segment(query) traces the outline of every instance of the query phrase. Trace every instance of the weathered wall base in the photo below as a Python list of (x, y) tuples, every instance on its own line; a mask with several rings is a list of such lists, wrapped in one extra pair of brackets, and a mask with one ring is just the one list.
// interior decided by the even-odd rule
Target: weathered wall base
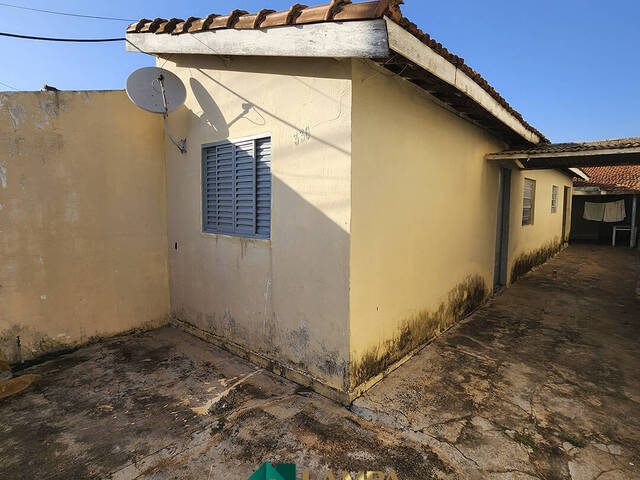
[(310, 389), (330, 399), (345, 405), (349, 405), (356, 397), (352, 397), (347, 393), (341, 391), (329, 386), (305, 372), (290, 367), (275, 359), (270, 358), (220, 336), (205, 331), (191, 324), (175, 318), (171, 318), (171, 324), (176, 327), (207, 342), (212, 344), (244, 359), (264, 369)]
[(566, 245), (557, 238), (555, 240), (548, 243), (541, 248), (527, 253), (522, 254), (514, 260), (510, 278), (511, 283), (515, 282), (521, 277), (536, 267), (541, 265), (561, 251)]
[(385, 348), (368, 353), (364, 361), (351, 366), (352, 387), (349, 392), (342, 391), (330, 386), (306, 372), (296, 369), (277, 360), (251, 350), (226, 338), (208, 332), (175, 317), (171, 317), (171, 325), (242, 358), (262, 368), (312, 390), (328, 398), (344, 405), (348, 405), (370, 388), (411, 358), (437, 336), (450, 328), (458, 321), (466, 317), (484, 303), (489, 296), (489, 290), (481, 276), (470, 276), (449, 293), (446, 301), (434, 312), (424, 312), (408, 320), (395, 340), (386, 342)]
[(450, 291), (445, 302), (444, 300), (435, 311), (424, 311), (404, 321), (396, 336), (364, 354), (359, 361), (351, 363), (350, 374), (350, 381), (351, 391), (357, 390), (359, 386), (380, 375), (395, 363), (409, 355), (479, 307), (490, 294), (483, 278), (479, 276), (470, 276)]
[[(169, 315), (154, 321), (149, 321), (137, 327), (121, 332), (110, 334), (98, 335), (65, 342), (53, 339), (45, 334), (38, 333), (27, 327), (14, 326), (0, 333), (0, 352), (8, 352), (8, 357), (14, 372), (72, 352), (89, 345), (111, 338), (135, 334), (160, 328), (169, 324)], [(19, 362), (20, 355), (18, 351), (17, 339), (19, 335), (24, 363)], [(0, 371), (3, 361), (0, 357)]]

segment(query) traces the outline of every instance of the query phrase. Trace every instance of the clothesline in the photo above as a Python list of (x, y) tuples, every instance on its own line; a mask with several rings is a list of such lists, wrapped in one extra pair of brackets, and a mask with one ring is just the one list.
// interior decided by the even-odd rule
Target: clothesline
[(583, 218), (587, 220), (605, 222), (610, 223), (614, 223), (622, 221), (626, 219), (625, 200), (618, 200), (620, 201), (601, 203), (585, 202)]

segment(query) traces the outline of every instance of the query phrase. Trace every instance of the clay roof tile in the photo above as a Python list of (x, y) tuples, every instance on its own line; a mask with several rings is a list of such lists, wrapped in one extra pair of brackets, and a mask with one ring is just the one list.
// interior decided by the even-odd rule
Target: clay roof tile
[(352, 3), (344, 4), (340, 10), (334, 13), (333, 18), (334, 21), (341, 21), (356, 20), (382, 18), (380, 17), (383, 16), (377, 13), (379, 1), (370, 1), (368, 2)]
[(161, 24), (161, 26), (157, 29), (155, 33), (158, 34), (169, 33), (173, 32), (177, 25), (185, 21), (177, 18), (173, 18), (168, 21)]
[(188, 33), (201, 32), (199, 31), (207, 30), (215, 18), (219, 16), (218, 14), (211, 14), (206, 17), (198, 19), (193, 21), (190, 27), (187, 29)]
[(581, 169), (589, 176), (589, 181), (576, 177), (574, 179), (574, 184), (581, 186), (597, 186), (608, 191), (636, 191), (640, 192), (640, 166), (615, 166), (593, 167), (585, 167)]
[(139, 33), (147, 33), (145, 32), (155, 33), (160, 27), (163, 23), (167, 22), (167, 19), (157, 18), (152, 21), (148, 22), (147, 22), (140, 28)]
[(257, 29), (261, 28), (261, 25), (265, 20), (268, 15), (275, 12), (275, 10), (267, 9), (262, 9), (257, 14), (253, 14), (243, 15), (239, 17), (238, 21), (233, 28), (240, 29)]
[(206, 30), (211, 30), (223, 28), (234, 28), (238, 22), (241, 16), (249, 14), (244, 10), (237, 9), (226, 15), (216, 16)]
[(305, 5), (301, 4), (294, 4), (289, 10), (268, 14), (260, 27), (265, 28), (275, 26), (292, 25), (304, 9), (309, 8)]
[(128, 33), (135, 33), (140, 32), (140, 31), (144, 25), (151, 22), (152, 20), (144, 18), (137, 22), (130, 25), (129, 26), (126, 31)]
[(192, 17), (194, 16), (187, 18), (186, 20), (182, 22), (177, 24), (175, 28), (171, 33), (173, 35), (178, 35), (183, 33), (187, 33), (189, 29), (195, 21), (200, 20), (198, 17)]

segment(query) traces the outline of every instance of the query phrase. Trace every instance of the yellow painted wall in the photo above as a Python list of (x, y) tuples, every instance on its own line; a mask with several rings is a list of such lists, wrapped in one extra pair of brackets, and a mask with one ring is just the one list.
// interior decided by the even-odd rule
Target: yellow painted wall
[[(510, 278), (514, 262), (522, 255), (532, 253), (551, 244), (556, 245), (561, 243), (562, 231), (563, 209), (566, 205), (563, 203), (564, 187), (572, 188), (572, 180), (568, 175), (556, 170), (543, 170), (527, 171), (512, 169), (509, 253), (509, 264), (508, 273)], [(525, 177), (536, 181), (534, 220), (532, 225), (522, 226), (523, 190)], [(551, 213), (552, 185), (559, 187), (557, 213)], [(570, 211), (571, 195), (571, 190), (568, 196), (569, 211), (567, 216), (568, 222), (565, 239), (569, 237), (571, 215)]]
[(166, 235), (165, 184), (163, 133), (160, 118), (137, 109), (122, 91), (45, 92), (0, 93), (0, 318), (0, 348), (13, 361), (17, 361), (16, 336), (20, 334), (25, 359), (81, 343), (94, 336), (106, 335), (165, 322), (169, 311)]
[[(506, 147), (487, 132), (443, 107), (423, 90), (367, 61), (354, 60), (353, 65), (353, 109), (352, 210), (350, 277), (350, 314), (351, 388), (355, 387), (429, 337), (451, 324), (454, 317), (489, 293), (493, 286), (499, 177), (499, 165), (484, 159), (485, 154), (502, 150)], [(542, 203), (548, 199), (550, 209), (552, 182), (561, 186), (569, 183), (569, 178), (555, 171), (530, 173), (538, 181), (540, 207), (534, 228), (521, 227), (522, 189), (518, 171), (514, 171), (511, 204), (511, 255), (543, 244), (561, 233), (561, 208), (555, 216), (543, 213)]]
[[(172, 56), (169, 60), (159, 59), (158, 64), (178, 74), (188, 91), (185, 107), (171, 115), (170, 123), (175, 136), (188, 138), (188, 153), (182, 156), (173, 145), (166, 143), (167, 158), (169, 251), (172, 311), (177, 318), (312, 375), (335, 388), (343, 388), (349, 351), (348, 308), (348, 276), (350, 219), (351, 83), (351, 62), (323, 59), (191, 56)], [(265, 133), (272, 135), (272, 240), (252, 240), (202, 233), (201, 206), (201, 145), (227, 139), (235, 139)], [(310, 133), (310, 139), (298, 133), (307, 129)]]

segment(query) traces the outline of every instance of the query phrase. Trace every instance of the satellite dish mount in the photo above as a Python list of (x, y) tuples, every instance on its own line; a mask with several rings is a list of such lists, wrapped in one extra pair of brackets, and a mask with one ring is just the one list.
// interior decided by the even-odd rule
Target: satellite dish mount
[(167, 120), (169, 112), (179, 108), (184, 102), (186, 98), (186, 88), (180, 79), (173, 73), (158, 67), (146, 67), (134, 71), (127, 80), (126, 91), (132, 102), (144, 110), (154, 113), (162, 113), (165, 130), (169, 139), (182, 153), (186, 153), (186, 138), (178, 141), (171, 135)]
[(162, 114), (163, 116), (164, 127), (168, 137), (175, 146), (179, 149), (182, 154), (186, 153), (186, 138), (176, 141), (170, 132), (167, 120), (168, 116), (168, 108), (167, 104), (166, 91), (164, 79), (164, 75), (161, 73), (157, 80), (160, 86), (162, 93), (163, 103), (165, 110)]

